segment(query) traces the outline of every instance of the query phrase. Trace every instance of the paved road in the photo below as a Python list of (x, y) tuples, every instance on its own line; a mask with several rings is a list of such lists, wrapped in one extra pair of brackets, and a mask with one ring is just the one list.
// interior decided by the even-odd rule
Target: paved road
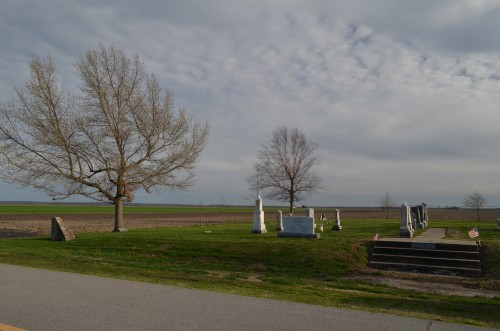
[(13, 330), (9, 326), (30, 330), (108, 330), (245, 330), (336, 330), (349, 331), (353, 330), (457, 331), (488, 330), (488, 329), (403, 317), (277, 301), (157, 285), (13, 266), (0, 264), (0, 330)]

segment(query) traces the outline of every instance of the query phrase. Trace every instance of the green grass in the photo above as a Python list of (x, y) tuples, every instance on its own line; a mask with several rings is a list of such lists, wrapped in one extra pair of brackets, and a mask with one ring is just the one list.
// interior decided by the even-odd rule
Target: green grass
[[(52, 242), (46, 237), (7, 239), (0, 239), (0, 262), (28, 266), (201, 289), (328, 306), (367, 310), (422, 318), (500, 328), (500, 297), (493, 298), (449, 296), (405, 290), (380, 285), (360, 276), (381, 276), (381, 272), (366, 268), (371, 239), (376, 232), (382, 237), (399, 235), (399, 220), (343, 220), (341, 232), (325, 231), (320, 240), (297, 238), (278, 238), (269, 224), (267, 234), (261, 235), (250, 234), (251, 224), (245, 224), (134, 230), (126, 233), (98, 233), (78, 235), (74, 241), (64, 243)], [(486, 271), (493, 276), (499, 272), (500, 232), (494, 229), (494, 223), (480, 224), (480, 236), (486, 251)], [(442, 226), (457, 229), (456, 235), (466, 236), (471, 222), (432, 221), (433, 227)]]

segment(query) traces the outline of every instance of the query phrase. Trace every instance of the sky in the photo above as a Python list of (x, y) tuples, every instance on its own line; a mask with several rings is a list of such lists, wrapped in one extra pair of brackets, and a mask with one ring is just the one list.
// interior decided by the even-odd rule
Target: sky
[[(278, 127), (297, 127), (319, 146), (317, 151), (320, 163), (313, 169), (325, 189), (303, 201), (308, 206), (374, 206), (388, 191), (397, 205), (426, 203), (432, 206), (462, 206), (465, 195), (478, 191), (487, 198), (489, 206), (500, 206), (500, 0), (377, 0), (268, 0), (199, 0), (87, 1), (65, 0), (2, 0), (0, 8), (0, 104), (14, 100), (13, 86), (22, 84), (28, 77), (28, 63), (33, 57), (51, 55), (60, 81), (76, 89), (80, 78), (73, 64), (77, 58), (100, 42), (117, 46), (130, 55), (138, 54), (145, 63), (146, 71), (155, 74), (162, 87), (172, 92), (177, 105), (183, 107), (199, 121), (209, 121), (211, 128), (209, 142), (196, 168), (195, 185), (185, 192), (158, 191), (151, 194), (138, 192), (135, 203), (229, 204), (254, 204), (254, 198), (245, 180), (252, 172), (257, 152)], [(51, 201), (44, 193), (0, 182), (0, 201)], [(263, 200), (263, 204), (275, 205), (280, 202)], [(68, 201), (89, 201), (82, 198), (73, 198)]]

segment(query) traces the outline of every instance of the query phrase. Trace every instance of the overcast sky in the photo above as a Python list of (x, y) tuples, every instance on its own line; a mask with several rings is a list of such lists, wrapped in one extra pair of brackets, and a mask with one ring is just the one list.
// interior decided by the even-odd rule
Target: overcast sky
[[(490, 206), (500, 206), (500, 0), (420, 0), (416, 1), (390, 0), (269, 0), (145, 0), (139, 1), (3, 0), (0, 5), (0, 104), (14, 100), (13, 85), (21, 85), (28, 76), (28, 64), (33, 56), (52, 55), (60, 81), (74, 87), (79, 84), (73, 61), (100, 42), (116, 45), (129, 54), (139, 53), (146, 66), (146, 71), (155, 73), (163, 87), (173, 92), (177, 105), (184, 107), (200, 121), (208, 120), (211, 126), (209, 143), (196, 169), (196, 185), (186, 192), (172, 193), (163, 191), (151, 194), (139, 193), (135, 202), (213, 204), (251, 204), (245, 179), (251, 172), (260, 145), (269, 139), (273, 130), (281, 126), (297, 127), (319, 145), (320, 163), (315, 170), (326, 190), (310, 197), (304, 204), (320, 206), (374, 206), (386, 192), (390, 192), (397, 204), (407, 201), (411, 204), (425, 202), (434, 206), (461, 206), (465, 195), (477, 190), (487, 198)], [(0, 183), (0, 200), (50, 201), (43, 193)], [(264, 200), (264, 205), (277, 203)]]

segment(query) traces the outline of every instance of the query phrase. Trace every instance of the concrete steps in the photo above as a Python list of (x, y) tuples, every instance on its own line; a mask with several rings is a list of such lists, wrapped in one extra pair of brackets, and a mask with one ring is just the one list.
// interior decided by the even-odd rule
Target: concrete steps
[(481, 277), (481, 264), (479, 256), (479, 248), (477, 244), (472, 242), (438, 239), (429, 240), (425, 238), (420, 238), (408, 239), (404, 238), (382, 239), (375, 241), (375, 242), (368, 266), (373, 268), (396, 271), (409, 272), (475, 277)]

